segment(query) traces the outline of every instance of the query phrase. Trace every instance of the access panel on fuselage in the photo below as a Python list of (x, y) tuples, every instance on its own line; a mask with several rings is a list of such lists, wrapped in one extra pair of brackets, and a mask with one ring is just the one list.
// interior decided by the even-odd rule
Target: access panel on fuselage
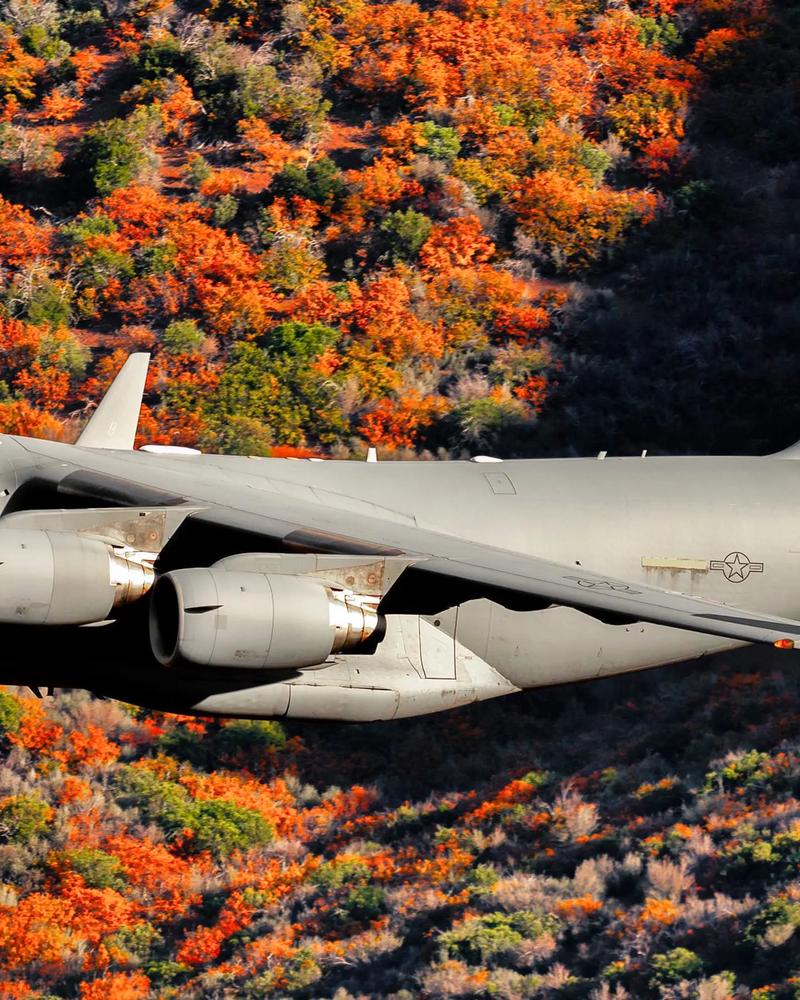
[(456, 629), (457, 608), (451, 608), (434, 617), (418, 617), (420, 659), (425, 677), (432, 679), (456, 679), (456, 645), (454, 637)]

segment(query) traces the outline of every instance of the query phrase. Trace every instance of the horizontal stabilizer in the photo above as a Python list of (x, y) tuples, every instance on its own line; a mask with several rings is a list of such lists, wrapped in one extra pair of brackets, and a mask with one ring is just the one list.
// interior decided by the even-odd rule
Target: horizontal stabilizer
[(130, 355), (103, 398), (76, 443), (82, 447), (127, 450), (133, 449), (150, 358), (148, 352)]

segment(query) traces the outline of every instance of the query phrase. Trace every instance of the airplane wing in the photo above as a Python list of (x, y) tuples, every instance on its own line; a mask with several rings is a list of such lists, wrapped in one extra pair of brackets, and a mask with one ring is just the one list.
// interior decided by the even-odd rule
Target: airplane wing
[(385, 614), (433, 614), (468, 600), (485, 597), (514, 610), (542, 610), (553, 605), (573, 607), (612, 625), (642, 621), (749, 642), (779, 644), (779, 648), (792, 648), (800, 639), (800, 621), (732, 606), (605, 575), (601, 571), (557, 563), (430, 530), (373, 517), (355, 517), (350, 513), (294, 499), (290, 510), (283, 507), (282, 498), (270, 496), (272, 509), (260, 516), (218, 507), (202, 511), (188, 518), (199, 526), (223, 525), (270, 539), (271, 543), (284, 551), (338, 553), (359, 556), (408, 557), (410, 564), (384, 596), (380, 609)]
[(506, 606), (520, 610), (530, 610), (533, 602), (540, 608), (555, 605), (573, 607), (610, 624), (628, 624), (639, 621), (663, 625), (750, 642), (778, 644), (780, 648), (792, 648), (800, 638), (800, 622), (758, 612), (753, 612), (659, 588), (628, 582), (577, 567), (571, 567), (536, 558), (517, 556), (513, 553), (475, 551), (468, 559), (434, 558), (414, 566), (408, 572), (410, 576), (425, 578), (431, 593), (446, 592), (448, 583), (454, 582), (467, 593), (474, 587), (473, 596), (487, 596)]
[[(191, 480), (185, 497), (169, 494), (129, 479), (106, 475), (98, 469), (69, 469), (60, 464), (41, 474), (56, 477), (51, 483), (60, 496), (122, 506), (194, 507), (176, 534), (179, 538), (194, 521), (197, 543), (207, 534), (226, 530), (238, 533), (238, 542), (220, 555), (263, 550), (266, 538), (274, 551), (407, 558), (407, 566), (382, 595), (381, 613), (432, 614), (470, 599), (488, 598), (515, 610), (540, 610), (553, 605), (569, 606), (613, 624), (643, 621), (745, 641), (776, 644), (781, 648), (792, 648), (800, 636), (800, 622), (736, 607), (605, 575), (601, 568), (564, 565), (461, 538), (414, 524), (414, 519), (379, 510), (362, 515), (326, 502), (315, 503), (282, 493), (280, 489), (264, 493), (258, 512), (205, 503), (204, 496), (191, 496)], [(131, 449), (147, 370), (148, 355), (131, 356), (77, 442), (86, 449)], [(209, 546), (188, 541), (188, 548), (194, 557)]]
[(317, 503), (270, 492), (265, 494), (257, 512), (208, 503), (189, 489), (182, 495), (155, 489), (133, 480), (91, 471), (52, 468), (39, 470), (41, 479), (60, 478), (49, 483), (65, 501), (110, 506), (193, 507), (160, 560), (163, 568), (174, 566), (175, 549), (184, 549), (176, 564), (196, 565), (199, 556), (205, 564), (232, 554), (263, 551), (383, 557), (408, 557), (409, 566), (382, 599), (381, 612), (391, 614), (433, 614), (471, 599), (486, 598), (514, 610), (533, 611), (556, 605), (571, 606), (612, 625), (644, 621), (748, 642), (777, 644), (783, 649), (800, 642), (800, 621), (707, 600), (607, 575), (598, 567), (572, 566), (491, 546), (415, 525), (412, 519), (395, 520), (387, 510), (385, 520), (379, 515), (362, 515), (324, 503)]

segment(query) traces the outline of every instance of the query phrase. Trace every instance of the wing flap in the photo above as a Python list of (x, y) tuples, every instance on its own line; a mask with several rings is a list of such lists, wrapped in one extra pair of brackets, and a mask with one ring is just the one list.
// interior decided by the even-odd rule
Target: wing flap
[[(743, 609), (645, 585), (636, 584), (540, 559), (494, 550), (492, 559), (485, 562), (432, 558), (406, 571), (413, 577), (429, 574), (438, 580), (432, 590), (444, 596), (449, 588), (440, 581), (450, 580), (463, 592), (465, 584), (472, 589), (471, 597), (487, 597), (516, 610), (538, 610), (551, 605), (572, 607), (612, 624), (642, 621), (750, 642), (780, 644), (780, 648), (793, 648), (788, 643), (800, 642), (800, 621)], [(402, 591), (389, 593), (391, 605), (402, 601)]]

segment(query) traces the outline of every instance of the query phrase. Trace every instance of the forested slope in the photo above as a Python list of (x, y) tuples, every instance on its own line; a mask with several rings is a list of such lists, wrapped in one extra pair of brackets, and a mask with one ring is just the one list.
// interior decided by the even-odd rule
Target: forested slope
[[(360, 455), (373, 442), (387, 455), (492, 451), (505, 455), (626, 450), (765, 451), (800, 437), (798, 324), (798, 5), (760, 0), (529, 0), (397, 3), (229, 0), (189, 3), (6, 0), (0, 12), (0, 431), (72, 438), (129, 350), (154, 352), (141, 438), (244, 453)], [(364, 727), (223, 723), (165, 718), (72, 692), (41, 701), (23, 690), (0, 693), (0, 998), (149, 1000), (157, 998), (390, 997), (794, 998), (800, 988), (800, 689), (790, 661), (747, 652), (715, 662), (515, 698), (418, 721)]]
[(4, 755), (0, 783), (0, 997), (114, 1000), (298, 997), (373, 998), (675, 998), (776, 1000), (800, 996), (800, 686), (784, 657), (746, 651), (717, 661), (553, 691), (538, 691), (431, 718), (367, 726), (203, 722), (145, 714), (77, 692), (42, 701), (22, 692), (0, 694)]
[[(0, 430), (71, 438), (128, 350), (151, 349), (155, 357), (142, 433), (147, 440), (258, 454), (289, 448), (358, 455), (368, 442), (400, 455), (404, 449), (529, 454), (611, 448), (747, 450), (788, 443), (800, 422), (795, 351), (797, 264), (798, 27), (796, 5), (754, 0), (535, 0), (453, 0), (447, 3), (220, 0), (180, 4), (157, 0), (6, 0), (0, 13), (0, 266)], [(768, 385), (773, 417), (756, 421)]]

